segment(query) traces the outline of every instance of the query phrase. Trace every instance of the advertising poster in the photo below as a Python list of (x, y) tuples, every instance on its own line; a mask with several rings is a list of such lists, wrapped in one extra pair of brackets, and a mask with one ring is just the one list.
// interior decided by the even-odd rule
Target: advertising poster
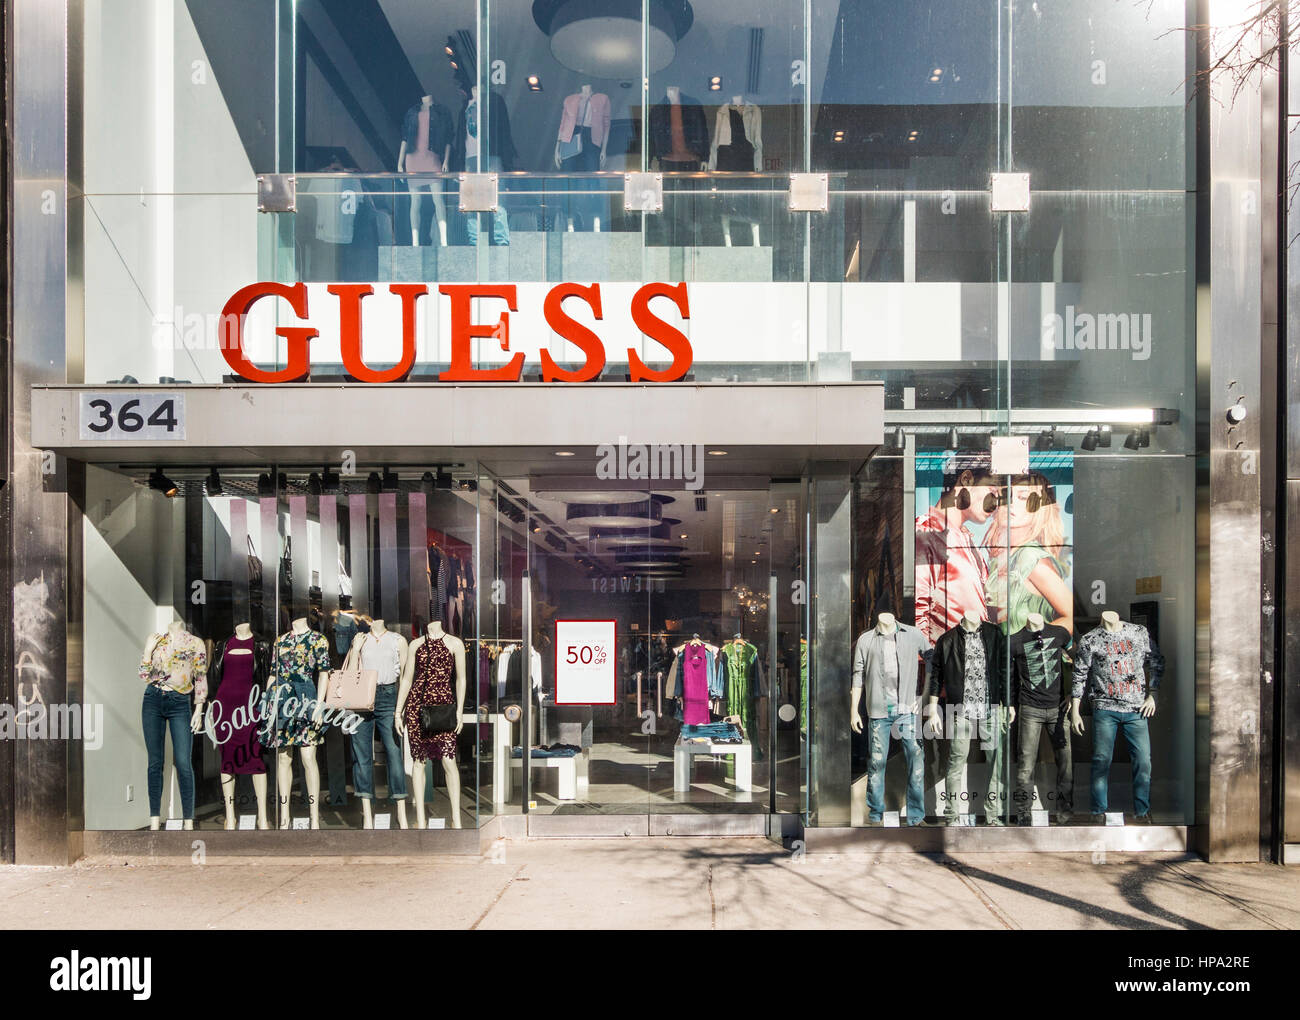
[(1029, 473), (1010, 477), (991, 475), (989, 452), (921, 450), (916, 453), (915, 624), (932, 643), (971, 609), (1011, 634), (1023, 628), (1030, 613), (1039, 613), (1049, 622), (1073, 631), (1073, 451), (1030, 451)]
[(556, 705), (606, 705), (615, 703), (615, 674), (616, 622), (612, 620), (560, 620), (555, 623)]

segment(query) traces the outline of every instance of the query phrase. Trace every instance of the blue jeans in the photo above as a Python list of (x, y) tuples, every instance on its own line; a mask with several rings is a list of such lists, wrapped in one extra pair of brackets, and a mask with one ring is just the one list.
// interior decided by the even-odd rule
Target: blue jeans
[(147, 785), (151, 817), (160, 817), (163, 785), (165, 738), (169, 725), (172, 739), (173, 759), (181, 795), (183, 819), (193, 819), (195, 794), (192, 761), (193, 735), (191, 729), (192, 708), (190, 696), (150, 685), (145, 688), (141, 711), (142, 725), (148, 760)]
[(1151, 754), (1148, 721), (1138, 712), (1118, 712), (1096, 708), (1093, 713), (1093, 751), (1091, 769), (1091, 796), (1093, 813), (1104, 814), (1108, 809), (1108, 781), (1117, 730), (1122, 731), (1129, 750), (1132, 768), (1132, 789), (1135, 815), (1142, 817), (1150, 813)]
[[(510, 236), (506, 210), (499, 208), (490, 214), (492, 222), (491, 244), (501, 246), (510, 245)], [(466, 214), (466, 227), (469, 245), (477, 245), (479, 233), (479, 218), (483, 214), (472, 212)], [(502, 172), (502, 163), (500, 157), (493, 156), (488, 159), (488, 166), (484, 172)], [(466, 170), (470, 173), (478, 173), (479, 157), (470, 155), (466, 162)]]
[(362, 799), (374, 799), (374, 738), (377, 727), (385, 750), (388, 778), (389, 796), (395, 800), (405, 799), (407, 793), (402, 749), (395, 732), (395, 717), (398, 683), (377, 686), (373, 713), (363, 713), (361, 723), (352, 735), (354, 763), (353, 779), (355, 796)]
[(925, 818), (924, 792), (924, 755), (916, 736), (917, 717), (914, 712), (880, 719), (869, 719), (870, 737), (867, 790), (867, 803), (870, 821), (881, 821), (884, 811), (884, 779), (887, 762), (891, 730), (897, 725), (896, 733), (902, 743), (908, 775), (907, 806), (907, 820), (909, 825), (919, 825)]

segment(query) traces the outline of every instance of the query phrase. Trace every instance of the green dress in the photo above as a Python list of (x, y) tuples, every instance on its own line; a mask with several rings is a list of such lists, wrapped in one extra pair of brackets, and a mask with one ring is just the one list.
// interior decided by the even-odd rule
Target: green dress
[[(1040, 544), (1032, 542), (1008, 551), (1004, 548), (993, 551), (989, 563), (989, 573), (985, 588), (986, 604), (998, 610), (997, 618), (1005, 634), (1013, 634), (1025, 627), (1030, 613), (1039, 613), (1049, 622), (1058, 615), (1051, 603), (1028, 584), (1028, 577), (1041, 561), (1046, 560), (1053, 569), (1064, 576), (1059, 561)], [(1004, 576), (1002, 567), (1005, 560), (1008, 564)]]

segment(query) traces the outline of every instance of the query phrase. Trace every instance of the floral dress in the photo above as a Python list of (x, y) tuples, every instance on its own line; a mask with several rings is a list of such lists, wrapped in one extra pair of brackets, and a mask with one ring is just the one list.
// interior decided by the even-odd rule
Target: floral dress
[(317, 673), (331, 668), (328, 640), (318, 632), (309, 630), (300, 635), (290, 631), (276, 639), (272, 654), (271, 676), (262, 699), (262, 722), (260, 734), (262, 746), (276, 748), (314, 746), (322, 740), (321, 727), (313, 720), (317, 694)]
[(419, 761), (455, 758), (457, 740), (454, 732), (425, 735), (420, 725), (420, 708), (425, 706), (455, 703), (455, 694), (453, 685), (454, 657), (443, 641), (429, 638), (423, 641), (416, 650), (413, 678), (403, 711), (403, 718), (409, 737), (412, 759)]

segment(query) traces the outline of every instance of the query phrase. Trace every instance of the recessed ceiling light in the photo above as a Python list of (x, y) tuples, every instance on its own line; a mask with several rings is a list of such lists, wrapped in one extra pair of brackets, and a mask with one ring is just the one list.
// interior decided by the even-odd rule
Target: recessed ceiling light
[(571, 457), (575, 455), (572, 451), (555, 451), (555, 455), (561, 457)]
[(774, 507), (769, 509), (771, 514), (775, 514), (779, 513), (779, 508)]
[(935, 76), (940, 76), (943, 72), (942, 68), (937, 67), (933, 69), (932, 74)]
[(453, 70), (459, 70), (459, 65), (454, 60), (450, 60), (450, 65)]
[(681, 533), (680, 536), (681, 539), (685, 539), (689, 536), (685, 533)]
[(724, 450), (709, 450), (708, 453), (711, 456), (725, 456), (729, 453)]
[(453, 48), (449, 45), (444, 47), (445, 53), (449, 56), (453, 56), (454, 52)]

